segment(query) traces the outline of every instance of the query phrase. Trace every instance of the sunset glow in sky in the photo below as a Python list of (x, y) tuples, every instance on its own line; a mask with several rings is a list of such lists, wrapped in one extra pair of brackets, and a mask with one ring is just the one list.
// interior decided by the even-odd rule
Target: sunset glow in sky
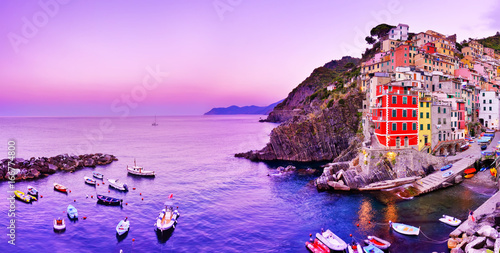
[(0, 53), (0, 116), (119, 116), (121, 106), (129, 107), (131, 115), (184, 115), (201, 114), (213, 107), (236, 105), (267, 105), (284, 98), (317, 67), (348, 54), (359, 57), (366, 46), (364, 38), (372, 27), (380, 23), (408, 24), (412, 33), (430, 29), (449, 35), (456, 33), (459, 40), (491, 36), (500, 30), (500, 2), (493, 0), (472, 2), (468, 1), (428, 1), (410, 2), (393, 0), (359, 1), (266, 1), (262, 0), (144, 1), (51, 0), (29, 1), (8, 0), (0, 2)]

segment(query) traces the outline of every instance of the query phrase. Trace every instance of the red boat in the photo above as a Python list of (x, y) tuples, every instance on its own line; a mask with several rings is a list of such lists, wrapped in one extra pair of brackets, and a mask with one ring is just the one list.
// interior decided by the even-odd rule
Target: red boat
[(60, 184), (56, 183), (54, 183), (54, 189), (61, 192), (66, 193), (67, 193), (68, 188)]
[(463, 173), (468, 174), (475, 173), (476, 171), (476, 169), (474, 168), (469, 168), (463, 171), (465, 172)]
[(322, 243), (317, 239), (315, 239), (314, 242), (306, 242), (306, 247), (313, 253), (329, 253), (330, 251), (330, 250), (327, 246)]

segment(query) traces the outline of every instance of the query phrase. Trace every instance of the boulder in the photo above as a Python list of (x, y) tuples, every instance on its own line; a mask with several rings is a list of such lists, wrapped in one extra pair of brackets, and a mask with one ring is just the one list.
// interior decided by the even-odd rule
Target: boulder
[(464, 251), (460, 248), (455, 248), (451, 249), (450, 253), (464, 253)]
[(484, 247), (486, 242), (486, 237), (478, 237), (476, 238), (467, 244), (465, 248), (465, 252), (473, 252), (473, 250), (480, 249)]
[(488, 225), (483, 225), (477, 232), (477, 234), (483, 237), (486, 237), (490, 239), (495, 240), (498, 238), (498, 232), (492, 226)]
[(448, 248), (451, 249), (456, 248), (459, 243), (458, 239), (453, 238), (449, 238), (447, 244)]
[(291, 171), (295, 171), (296, 169), (296, 167), (292, 165), (288, 165), (285, 169), (286, 172)]
[(496, 253), (500, 252), (500, 239), (496, 239), (495, 241), (494, 248), (494, 252)]
[(87, 158), (89, 159), (85, 159), (84, 162), (83, 166), (86, 167), (95, 167), (95, 160), (91, 158)]

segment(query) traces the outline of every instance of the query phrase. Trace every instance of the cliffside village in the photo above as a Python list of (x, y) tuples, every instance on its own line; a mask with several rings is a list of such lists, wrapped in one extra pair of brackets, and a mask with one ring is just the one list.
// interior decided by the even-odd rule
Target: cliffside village
[(447, 36), (431, 30), (410, 35), (408, 25), (399, 24), (379, 39), (380, 49), (374, 56), (361, 64), (360, 88), (368, 94), (363, 107), (363, 128), (373, 127), (372, 145), (387, 149), (402, 148), (411, 148), (437, 155), (445, 155), (459, 151), (465, 139), (478, 134), (472, 128), (480, 123), (483, 127), (493, 130), (499, 130), (500, 108), (499, 86), (500, 82), (500, 54), (495, 53), (494, 49), (485, 47), (475, 40), (471, 40), (462, 47), (460, 52), (457, 48), (456, 35)]

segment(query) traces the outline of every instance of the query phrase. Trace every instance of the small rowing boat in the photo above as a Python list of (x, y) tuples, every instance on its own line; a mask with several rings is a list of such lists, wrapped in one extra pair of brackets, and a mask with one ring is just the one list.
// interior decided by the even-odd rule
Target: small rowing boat
[(438, 220), (446, 224), (453, 226), (458, 226), (461, 222), (462, 221), (454, 217), (446, 215), (444, 215)]
[(70, 205), (68, 205), (67, 210), (67, 214), (70, 219), (76, 219), (78, 218), (78, 214), (77, 210), (74, 206)]
[(490, 169), (490, 174), (494, 177), (498, 176), (497, 175), (497, 172), (496, 167), (495, 169), (494, 167)]
[(102, 174), (98, 172), (93, 172), (92, 175), (93, 173), (93, 177), (100, 179), (103, 179), (103, 174)]
[(34, 197), (38, 196), (38, 192), (37, 189), (32, 186), (28, 186), (27, 191), (28, 194), (32, 196), (36, 196)]
[(125, 219), (120, 221), (117, 226), (116, 229), (117, 234), (121, 236), (129, 231), (130, 223), (128, 220), (127, 216)]
[(467, 179), (468, 179), (473, 177), (475, 174), (468, 174), (463, 177)]
[(330, 249), (327, 247), (317, 239), (313, 239), (315, 240), (312, 242), (306, 242), (306, 245), (307, 249), (313, 253), (330, 253)]
[(348, 245), (348, 252), (351, 253), (363, 253), (363, 249), (361, 245), (355, 241), (351, 241), (353, 242)]
[(395, 231), (402, 234), (409, 235), (418, 235), (420, 231), (420, 229), (416, 227), (410, 225), (399, 223), (394, 223), (391, 221), (389, 221), (390, 227)]
[(474, 168), (469, 168), (463, 171), (465, 172), (463, 173), (468, 174), (475, 173), (476, 171), (476, 169)]
[(101, 195), (98, 194), (97, 197), (98, 201), (97, 202), (102, 204), (111, 205), (121, 205), (123, 201), (123, 199), (120, 199), (107, 196)]
[(452, 164), (449, 164), (444, 166), (439, 170), (444, 171), (451, 168), (452, 166)]
[(363, 250), (367, 253), (381, 253), (385, 252), (380, 249), (371, 244), (370, 244), (368, 245), (364, 247), (363, 246)]
[(447, 177), (451, 176), (453, 173), (453, 171), (449, 170), (451, 171), (446, 171), (448, 172), (443, 173), (442, 177), (446, 178)]
[(68, 188), (60, 184), (56, 183), (54, 183), (54, 189), (61, 192), (66, 193), (67, 193)]
[(84, 179), (86, 184), (92, 185), (96, 185), (97, 181), (95, 179), (85, 176)]
[(369, 236), (368, 235), (367, 240), (364, 241), (366, 242), (364, 243), (373, 245), (376, 247), (383, 250), (388, 249), (391, 245), (391, 243), (378, 237), (374, 236)]

